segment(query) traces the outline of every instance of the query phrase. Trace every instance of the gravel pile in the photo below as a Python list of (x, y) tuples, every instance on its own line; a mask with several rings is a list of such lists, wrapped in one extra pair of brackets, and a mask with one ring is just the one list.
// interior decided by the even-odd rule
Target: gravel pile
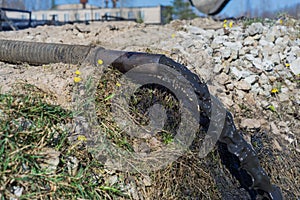
[[(185, 65), (200, 76), (209, 86), (211, 92), (218, 97), (225, 106), (231, 111), (234, 116), (237, 126), (246, 132), (245, 137), (250, 143), (257, 137), (257, 132), (266, 133), (270, 138), (270, 146), (276, 152), (280, 152), (283, 160), (274, 162), (277, 166), (277, 170), (272, 170), (271, 174), (282, 171), (285, 165), (290, 165), (291, 168), (298, 166), (299, 171), (299, 160), (296, 164), (288, 155), (292, 152), (299, 156), (300, 150), (299, 142), (300, 136), (300, 44), (300, 21), (289, 18), (283, 18), (276, 21), (272, 20), (256, 21), (229, 21), (219, 22), (208, 19), (199, 18), (191, 21), (174, 21), (164, 26), (139, 24), (131, 22), (113, 22), (93, 23), (89, 25), (78, 24), (74, 25), (67, 25), (59, 27), (47, 26), (13, 32), (0, 32), (0, 39), (61, 43), (69, 44), (98, 45), (106, 48), (130, 51), (139, 51), (164, 54)], [(70, 89), (72, 85), (72, 74), (75, 68), (63, 66), (51, 65), (52, 70), (27, 66), (19, 66), (0, 63), (0, 84), (3, 92), (7, 91), (11, 83), (21, 80), (39, 86), (46, 91), (50, 91), (55, 94), (63, 105), (63, 101), (69, 101)], [(294, 181), (288, 178), (291, 182), (271, 177), (274, 183), (284, 188), (284, 194), (288, 194), (299, 199), (300, 191), (299, 186), (287, 184)], [(265, 153), (258, 149), (258, 153)]]

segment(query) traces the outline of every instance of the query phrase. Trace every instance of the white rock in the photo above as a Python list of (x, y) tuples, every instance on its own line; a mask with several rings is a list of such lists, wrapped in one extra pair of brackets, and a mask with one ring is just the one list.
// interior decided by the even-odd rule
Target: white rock
[(234, 84), (230, 83), (231, 84), (227, 84), (226, 87), (228, 90), (232, 91), (234, 88)]
[(259, 45), (264, 46), (269, 46), (273, 47), (275, 45), (273, 43), (268, 41), (263, 38), (261, 38), (259, 42)]
[(79, 165), (79, 161), (76, 157), (72, 156), (69, 156), (68, 159), (67, 166), (69, 175), (75, 176), (77, 173)]
[(143, 179), (143, 182), (146, 187), (148, 187), (152, 185), (152, 181), (150, 177), (147, 175), (145, 175)]
[(244, 98), (246, 93), (241, 90), (236, 90), (236, 94), (239, 100), (243, 100), (243, 98)]
[(258, 82), (259, 77), (256, 75), (251, 75), (247, 77), (244, 79), (244, 80), (251, 85), (255, 83), (257, 80)]
[(275, 124), (274, 122), (271, 122), (270, 126), (271, 130), (272, 133), (276, 135), (279, 135), (280, 134), (280, 130), (278, 128)]
[(267, 77), (264, 73), (260, 75), (262, 76), (259, 77), (259, 83), (262, 85), (270, 83), (269, 82), (268, 75)]
[(199, 35), (204, 33), (205, 31), (201, 28), (194, 26), (189, 26), (185, 28), (187, 29), (187, 31), (192, 34)]
[(257, 57), (259, 53), (259, 50), (256, 48), (254, 48), (250, 50), (250, 52), (253, 56)]
[(297, 56), (298, 57), (300, 57), (300, 47), (298, 46), (292, 46), (290, 52), (291, 52)]
[(228, 37), (226, 36), (218, 36), (215, 38), (214, 39), (211, 44), (211, 47), (215, 49), (215, 48), (219, 48), (224, 45), (222, 44), (227, 41)]
[(227, 107), (231, 107), (235, 104), (234, 103), (232, 99), (232, 97), (233, 96), (229, 95), (221, 94), (223, 95), (219, 95), (218, 97), (223, 104)]
[(248, 37), (245, 39), (243, 44), (246, 46), (249, 46), (254, 45), (255, 41), (254, 38), (249, 36), (250, 37)]
[(295, 60), (290, 64), (290, 68), (292, 72), (296, 75), (300, 74), (300, 58), (299, 58)]
[(245, 78), (251, 75), (251, 73), (249, 71), (245, 70), (240, 70), (236, 67), (231, 67), (230, 69), (232, 74), (238, 79), (236, 80), (240, 80), (241, 78)]
[(278, 64), (280, 64), (281, 59), (280, 58), (279, 54), (277, 53), (273, 53), (270, 59), (271, 60), (272, 60), (275, 65)]
[(290, 96), (286, 93), (281, 93), (279, 94), (278, 95), (279, 99), (281, 102), (285, 102), (290, 100), (289, 97)]
[(257, 69), (264, 70), (264, 66), (260, 58), (255, 58), (252, 62), (252, 63)]
[(271, 32), (271, 33), (266, 34), (265, 39), (267, 41), (273, 43), (274, 42), (276, 37), (274, 33)]
[(238, 50), (242, 48), (243, 47), (242, 43), (238, 41), (239, 42), (225, 42), (223, 43), (224, 45), (225, 46), (235, 50)]
[(229, 48), (224, 48), (223, 46), (220, 50), (222, 58), (225, 58), (226, 59), (230, 57), (231, 53), (232, 50)]
[(261, 34), (262, 33), (264, 28), (262, 24), (263, 23), (254, 23), (250, 25), (246, 30), (247, 33), (251, 36), (258, 34)]
[(245, 54), (246, 53), (244, 49), (242, 49), (244, 48), (240, 49), (238, 53), (239, 53), (239, 56), (244, 56)]
[(230, 81), (230, 80), (229, 76), (224, 73), (219, 74), (221, 75), (216, 76), (216, 80), (221, 84), (224, 85)]
[(218, 64), (216, 64), (214, 68), (213, 72), (219, 74), (217, 73), (221, 73), (224, 68), (224, 65)]
[(244, 80), (239, 81), (234, 83), (236, 88), (240, 90), (248, 91), (251, 90), (251, 85), (247, 82)]
[(236, 60), (237, 59), (239, 55), (239, 51), (238, 50), (234, 50), (234, 48), (231, 52), (231, 58), (232, 60)]
[(55, 173), (56, 170), (59, 163), (59, 160), (60, 152), (59, 152), (52, 148), (44, 148), (37, 154), (43, 157), (41, 158), (40, 162), (40, 167), (48, 171), (47, 172), (51, 173)]
[(256, 59), (255, 58), (253, 54), (246, 54), (245, 57), (248, 61), (252, 61)]
[(255, 129), (259, 129), (261, 126), (261, 121), (256, 119), (245, 118), (247, 119), (242, 119), (241, 124), (240, 123), (241, 128)]
[(269, 60), (265, 60), (263, 63), (263, 67), (265, 71), (269, 72), (272, 71), (275, 65), (273, 62), (274, 61)]
[(251, 91), (252, 92), (257, 95), (259, 95), (263, 93), (264, 92), (262, 88), (260, 87), (258, 83), (256, 83), (252, 86)]
[(109, 186), (116, 184), (117, 183), (119, 179), (117, 175), (112, 175), (114, 176), (110, 176), (109, 179), (108, 177), (106, 181), (108, 185), (111, 185)]
[(285, 37), (280, 37), (275, 40), (275, 44), (281, 46), (285, 47), (288, 46), (289, 41), (290, 41), (288, 37), (284, 36)]
[(287, 62), (290, 63), (291, 63), (297, 59), (296, 55), (293, 53), (289, 53), (287, 57), (286, 58)]
[(276, 139), (273, 139), (274, 148), (280, 151), (284, 150), (283, 149), (279, 143)]
[[(20, 197), (22, 195), (24, 188), (22, 187), (17, 186), (13, 186), (12, 189), (13, 189), (13, 193), (16, 197)], [(12, 199), (16, 199), (14, 198), (9, 198)]]

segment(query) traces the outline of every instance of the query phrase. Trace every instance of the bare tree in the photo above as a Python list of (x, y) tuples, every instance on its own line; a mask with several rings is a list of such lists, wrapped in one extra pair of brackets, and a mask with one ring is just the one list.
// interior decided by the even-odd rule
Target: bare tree
[(116, 5), (118, 0), (112, 0), (113, 8), (116, 8)]

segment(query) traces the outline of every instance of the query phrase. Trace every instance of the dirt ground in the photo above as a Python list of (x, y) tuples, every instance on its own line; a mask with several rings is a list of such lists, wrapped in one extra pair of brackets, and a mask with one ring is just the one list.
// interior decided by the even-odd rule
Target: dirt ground
[[(175, 49), (178, 44), (176, 39), (178, 32), (183, 30), (186, 25), (193, 25), (207, 30), (211, 29), (215, 30), (222, 28), (224, 22), (218, 22), (208, 19), (198, 19), (193, 21), (176, 21), (166, 25), (148, 25), (131, 22), (104, 22), (87, 25), (79, 24), (56, 27), (52, 26), (45, 26), (12, 32), (0, 32), (0, 39), (53, 43), (89, 45), (98, 45), (108, 49), (128, 51), (137, 51), (164, 54), (183, 64), (202, 77), (201, 69), (195, 69), (192, 62), (189, 58), (192, 54), (186, 55), (182, 52)], [(300, 135), (299, 106), (295, 107), (296, 112), (292, 115), (287, 112), (289, 104), (282, 103), (276, 113), (257, 108), (258, 103), (267, 100), (249, 95), (249, 101), (243, 103), (244, 107), (234, 106), (229, 109), (233, 114), (237, 127), (241, 128), (247, 141), (251, 142), (257, 152), (262, 165), (271, 178), (272, 183), (280, 187), (286, 199), (300, 199), (300, 148), (299, 143)], [(227, 199), (240, 199), (246, 192), (230, 174), (220, 161), (217, 151), (211, 153), (209, 157), (203, 160), (199, 159), (196, 154), (192, 152), (179, 160), (167, 169), (159, 171), (153, 174), (151, 184), (141, 177), (135, 182), (137, 190), (132, 192), (131, 199), (214, 199), (218, 198)], [(62, 63), (39, 66), (31, 66), (27, 64), (12, 64), (0, 62), (0, 93), (8, 93), (16, 83), (24, 83), (33, 85), (51, 96), (50, 103), (59, 105), (67, 109), (72, 109), (71, 101), (74, 84), (74, 72), (78, 69), (84, 71), (85, 67)], [(253, 129), (249, 129), (241, 125), (244, 119), (259, 119), (260, 127)], [(222, 88), (216, 84), (211, 84), (210, 88), (213, 94)], [(212, 58), (208, 57), (202, 62), (212, 62)], [(288, 128), (292, 134), (282, 134)], [(249, 199), (246, 194), (244, 199)]]

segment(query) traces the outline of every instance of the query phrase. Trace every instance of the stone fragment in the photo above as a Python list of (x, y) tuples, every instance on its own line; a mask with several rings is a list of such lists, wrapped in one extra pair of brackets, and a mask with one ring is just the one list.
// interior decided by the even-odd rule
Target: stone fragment
[(273, 139), (273, 142), (274, 148), (278, 150), (278, 151), (282, 151), (283, 149), (279, 143), (276, 139)]
[(244, 91), (240, 90), (236, 90), (235, 92), (236, 92), (237, 97), (239, 100), (243, 100), (243, 98), (244, 98), (246, 93)]
[(224, 73), (222, 73), (216, 77), (216, 79), (220, 84), (224, 85), (230, 81), (230, 80), (229, 76)]
[(280, 64), (281, 60), (279, 54), (277, 53), (273, 53), (271, 56), (270, 60), (272, 60), (275, 65)]
[(226, 85), (226, 89), (232, 91), (234, 88), (234, 84), (231, 83)]
[(223, 43), (226, 42), (228, 37), (226, 36), (218, 36), (216, 37), (215, 37), (211, 44), (211, 48), (215, 49), (217, 48), (221, 48), (219, 47), (223, 46)]
[(285, 47), (289, 45), (287, 44), (291, 41), (290, 40), (288, 37), (284, 36), (285, 37), (280, 37), (275, 40), (275, 44), (280, 46)]
[(250, 50), (250, 53), (255, 57), (257, 57), (259, 54), (259, 50), (256, 48), (254, 48)]
[(185, 28), (187, 29), (187, 31), (192, 34), (197, 35), (202, 35), (205, 31), (201, 28), (194, 26), (189, 26)]
[(254, 45), (255, 41), (254, 38), (249, 36), (250, 37), (245, 38), (243, 45), (244, 43), (244, 46), (250, 46)]
[(298, 57), (300, 57), (300, 47), (298, 46), (292, 46), (290, 52), (291, 52), (297, 56)]
[(268, 72), (272, 71), (275, 65), (273, 61), (269, 60), (264, 60), (263, 63), (263, 69)]
[(258, 81), (259, 77), (256, 75), (251, 75), (249, 76), (244, 79), (244, 80), (251, 85)]
[(117, 175), (113, 175), (113, 176), (108, 177), (106, 181), (108, 185), (112, 186), (113, 185), (117, 183), (119, 179)]
[(251, 36), (253, 36), (257, 34), (261, 34), (263, 32), (263, 28), (264, 28), (262, 24), (263, 23), (254, 23), (250, 25), (246, 30), (247, 33)]
[(224, 68), (224, 66), (220, 64), (216, 64), (214, 68), (213, 72), (218, 74), (221, 73)]
[(239, 56), (244, 56), (246, 53), (244, 49), (243, 48), (238, 51), (239, 52)]
[(240, 127), (246, 129), (244, 128), (251, 129), (259, 129), (261, 126), (261, 121), (257, 119), (253, 119), (247, 118), (246, 119), (242, 119), (240, 126)]
[(226, 59), (230, 57), (231, 55), (231, 49), (229, 48), (224, 48), (223, 46), (220, 50), (222, 58), (225, 58)]
[(279, 99), (281, 102), (285, 102), (290, 100), (289, 97), (290, 96), (286, 93), (281, 93), (279, 94), (278, 95)]
[(272, 47), (275, 45), (273, 43), (266, 40), (264, 39), (266, 38), (261, 38), (259, 42), (259, 45), (264, 46), (268, 46)]
[(247, 91), (251, 90), (251, 85), (247, 82), (244, 80), (240, 80), (242, 81), (239, 81), (235, 83), (235, 87), (240, 90)]
[(223, 104), (228, 108), (233, 106), (234, 104), (233, 99), (232, 101), (232, 97), (231, 95), (227, 95), (221, 94), (223, 95), (219, 95), (218, 97)]
[(246, 54), (245, 57), (248, 61), (252, 61), (256, 59), (255, 58), (253, 54)]
[[(17, 197), (18, 197), (18, 200), (20, 196), (21, 197), (24, 190), (24, 188), (19, 186), (13, 186), (12, 189), (13, 194)], [(17, 198), (10, 197), (10, 200), (17, 200)]]
[(276, 34), (272, 32), (270, 34), (270, 32), (266, 34), (265, 39), (267, 41), (273, 43), (274, 42), (276, 38)]
[(298, 75), (300, 74), (300, 58), (297, 59), (290, 64), (290, 68), (293, 73), (293, 74)]
[(260, 75), (259, 80), (259, 84), (262, 85), (270, 83), (269, 82), (268, 75), (267, 77), (264, 73)]
[(287, 63), (291, 63), (298, 58), (296, 56), (294, 53), (290, 52), (290, 54), (289, 52), (286, 58)]
[(146, 187), (148, 187), (152, 185), (152, 181), (150, 177), (148, 175), (144, 175), (143, 182)]
[(249, 71), (245, 70), (241, 71), (243, 70), (239, 70), (237, 67), (233, 67), (231, 68), (230, 69), (231, 73), (238, 79), (236, 80), (240, 80), (241, 78), (245, 78), (249, 76), (250, 76), (251, 73)]
[(264, 70), (264, 66), (260, 58), (255, 58), (252, 62), (252, 63), (257, 69)]
[(49, 173), (55, 173), (56, 170), (59, 163), (59, 160), (60, 152), (59, 152), (52, 148), (44, 148), (39, 151), (41, 152), (38, 152), (38, 155), (42, 157), (39, 160), (41, 168), (42, 168), (48, 172)]
[(244, 100), (248, 105), (255, 106), (257, 103), (254, 97), (253, 93), (246, 93), (244, 97)]
[(223, 45), (230, 48), (231, 49), (238, 50), (242, 48), (243, 46), (241, 42), (237, 41), (238, 42), (224, 42)]
[(75, 176), (77, 173), (79, 165), (79, 161), (76, 157), (72, 156), (69, 156), (68, 159), (67, 166), (69, 175)]

